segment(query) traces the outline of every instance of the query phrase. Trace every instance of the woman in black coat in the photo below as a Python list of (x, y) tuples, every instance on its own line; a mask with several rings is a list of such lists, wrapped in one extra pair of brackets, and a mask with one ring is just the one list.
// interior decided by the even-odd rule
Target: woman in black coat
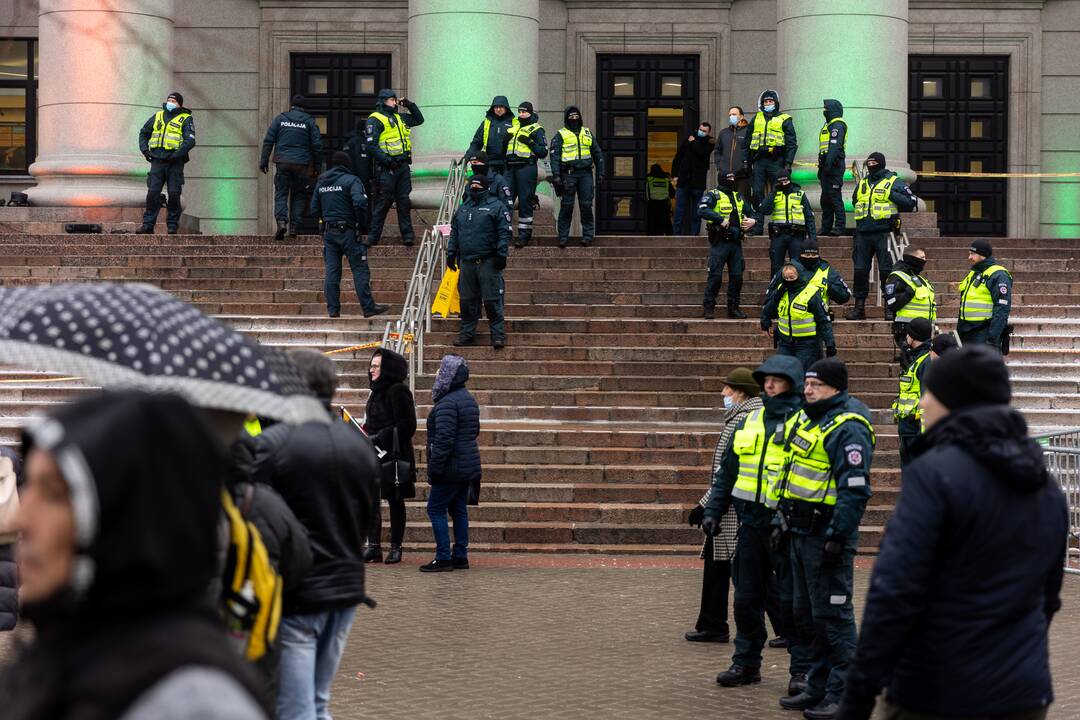
[[(405, 499), (415, 497), (415, 461), (412, 441), (417, 425), (414, 398), (407, 384), (408, 364), (404, 357), (390, 350), (381, 348), (373, 352), (368, 373), (371, 391), (367, 401), (364, 429), (376, 447), (386, 452), (380, 462), (385, 464), (397, 459), (408, 462), (407, 482), (402, 482), (392, 497), (385, 487), (382, 496), (388, 501), (390, 513), (390, 549), (385, 563), (398, 563), (402, 558), (401, 547), (406, 525)], [(381, 507), (376, 504), (364, 558), (366, 562), (382, 562), (381, 539)], [(393, 458), (395, 429), (397, 434), (398, 456)]]

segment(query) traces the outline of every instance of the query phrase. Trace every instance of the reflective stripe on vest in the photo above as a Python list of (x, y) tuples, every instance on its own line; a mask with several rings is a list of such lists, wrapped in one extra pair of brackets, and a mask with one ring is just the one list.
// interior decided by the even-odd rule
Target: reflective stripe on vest
[[(740, 226), (743, 218), (744, 201), (737, 192), (732, 191), (735, 201), (734, 208), (731, 202), (728, 194), (720, 190), (714, 190), (717, 199), (713, 206), (712, 210), (723, 218), (727, 218), (733, 210), (737, 211)], [(722, 220), (719, 222), (710, 221), (709, 225), (718, 225), (722, 224)]]
[(832, 476), (831, 463), (824, 444), (828, 436), (845, 422), (852, 421), (864, 423), (870, 433), (872, 445), (877, 443), (872, 424), (862, 415), (849, 412), (839, 414), (822, 426), (815, 425), (803, 410), (799, 415), (792, 431), (788, 433), (789, 441), (786, 448), (791, 459), (786, 473), (780, 484), (779, 494), (782, 499), (792, 499), (835, 506), (837, 498), (836, 484)]
[(902, 271), (894, 271), (893, 274), (900, 278), (914, 293), (914, 297), (896, 313), (896, 321), (901, 322), (907, 322), (915, 318), (925, 318), (932, 322), (936, 319), (935, 291), (931, 283), (920, 275), (912, 276)]
[(774, 205), (771, 217), (772, 223), (790, 225), (798, 227), (805, 227), (806, 223), (802, 201), (804, 193), (800, 190), (790, 193), (776, 192), (774, 199)]
[(506, 153), (508, 157), (516, 157), (526, 159), (532, 158), (534, 154), (528, 144), (519, 140), (519, 135), (530, 136), (535, 132), (543, 128), (537, 123), (532, 123), (522, 127), (518, 118), (514, 118), (508, 132), (510, 137)]
[[(831, 134), (830, 130), (830, 126), (835, 123), (841, 123), (846, 127), (846, 122), (841, 118), (834, 118), (823, 125), (819, 135), (819, 156), (826, 155), (829, 147)], [(841, 150), (846, 150), (846, 132), (844, 138)]]
[(778, 329), (782, 335), (794, 338), (812, 337), (816, 335), (816, 323), (813, 315), (808, 306), (812, 299), (819, 291), (816, 285), (807, 284), (792, 301), (788, 292), (784, 291), (779, 301), (778, 308)]
[(890, 200), (891, 190), (898, 176), (892, 175), (871, 187), (867, 179), (861, 180), (857, 190), (855, 208), (856, 220), (865, 219), (868, 215), (875, 220), (883, 220), (899, 213), (898, 207)]
[(823, 305), (828, 312), (829, 307), (828, 284), (828, 275), (830, 267), (819, 267), (809, 281), (808, 285), (819, 288), (818, 292), (822, 300)]
[(781, 147), (785, 144), (784, 139), (783, 122), (791, 118), (789, 114), (779, 114), (770, 119), (766, 120), (763, 111), (755, 115), (749, 148), (754, 151), (763, 146), (768, 147)]
[(411, 151), (410, 130), (401, 117), (395, 114), (393, 118), (379, 112), (372, 112), (368, 117), (378, 119), (383, 124), (383, 129), (378, 138), (378, 146), (385, 154), (393, 158), (404, 156)]
[(590, 130), (583, 126), (577, 134), (566, 128), (559, 129), (559, 133), (562, 139), (562, 148), (560, 160), (566, 162), (577, 160), (591, 160), (591, 148), (593, 144), (593, 138)]
[[(771, 509), (777, 508), (779, 498), (777, 482), (787, 456), (783, 443), (786, 436), (786, 426), (780, 422), (773, 430), (765, 427), (764, 410), (760, 408), (750, 413), (742, 427), (732, 436), (732, 450), (738, 457), (739, 463), (737, 479), (732, 489), (732, 496), (745, 501), (760, 503)], [(796, 416), (792, 415), (787, 425), (793, 424)]]
[(646, 176), (649, 201), (669, 201), (669, 179), (666, 177)]
[(991, 276), (996, 273), (1002, 271), (1012, 277), (1006, 268), (1000, 265), (993, 265), (980, 272), (970, 271), (960, 284), (959, 289), (961, 295), (960, 320), (977, 322), (990, 320), (992, 315), (993, 299), (987, 284)]
[(244, 422), (244, 429), (250, 436), (255, 437), (262, 433), (262, 429), (261, 422), (256, 415), (249, 415)]
[(182, 130), (184, 121), (190, 117), (190, 113), (180, 113), (165, 123), (164, 116), (165, 111), (161, 110), (156, 113), (154, 121), (154, 128), (149, 143), (149, 149), (162, 149), (171, 151), (179, 148), (183, 141)]
[(487, 146), (489, 137), (490, 129), (492, 122), (490, 119), (486, 118), (483, 122), (483, 132), (482, 149), (486, 151)]
[(898, 395), (892, 406), (894, 418), (899, 419), (920, 419), (922, 414), (919, 404), (921, 397), (921, 384), (917, 376), (917, 372), (921, 365), (926, 362), (929, 357), (929, 351), (917, 358), (899, 378), (899, 388)]

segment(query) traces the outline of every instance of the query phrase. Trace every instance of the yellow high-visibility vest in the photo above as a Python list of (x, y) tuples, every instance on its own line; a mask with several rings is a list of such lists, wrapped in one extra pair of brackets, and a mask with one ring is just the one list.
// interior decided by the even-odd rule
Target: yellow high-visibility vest
[(527, 143), (522, 141), (522, 136), (529, 137), (534, 133), (543, 129), (539, 123), (533, 123), (523, 126), (518, 118), (514, 118), (510, 127), (508, 128), (509, 140), (506, 153), (507, 157), (515, 157), (523, 159), (531, 159), (534, 154), (532, 149)]
[(183, 142), (182, 128), (185, 120), (190, 117), (190, 113), (179, 113), (167, 122), (164, 119), (165, 110), (160, 110), (155, 115), (153, 131), (149, 143), (149, 149), (162, 149), (170, 151), (178, 149)]
[(993, 300), (988, 284), (991, 276), (1000, 271), (1004, 271), (1011, 278), (1011, 273), (1004, 267), (1000, 265), (993, 265), (980, 272), (971, 270), (960, 284), (959, 289), (961, 295), (960, 320), (977, 322), (990, 320), (992, 316)]
[(893, 175), (871, 186), (866, 178), (861, 180), (857, 190), (855, 206), (855, 212), (856, 220), (865, 219), (868, 215), (875, 220), (884, 220), (898, 214), (899, 210), (896, 204), (891, 201), (891, 190), (898, 176)]
[(816, 285), (808, 284), (792, 299), (787, 291), (783, 291), (778, 304), (778, 310), (777, 329), (782, 335), (793, 338), (801, 338), (812, 337), (816, 335), (816, 322), (813, 314), (808, 307), (812, 299), (819, 291)]
[(770, 119), (766, 120), (763, 111), (755, 114), (749, 148), (753, 151), (763, 146), (771, 148), (784, 146), (784, 140), (783, 125), (784, 121), (790, 119), (790, 115), (783, 113), (777, 115)]
[(378, 146), (386, 154), (392, 158), (401, 157), (411, 152), (410, 130), (402, 118), (396, 115), (392, 118), (380, 112), (372, 112), (368, 117), (378, 119), (383, 124), (383, 129), (378, 139)]
[[(841, 118), (834, 118), (823, 125), (819, 135), (819, 157), (827, 154), (831, 136), (830, 126), (835, 123), (842, 123), (846, 129), (846, 122)], [(846, 132), (842, 145), (842, 149), (846, 151)]]
[(591, 148), (593, 144), (593, 137), (590, 130), (583, 126), (577, 134), (566, 128), (559, 129), (559, 133), (562, 140), (562, 148), (560, 160), (566, 162), (577, 160), (591, 160)]

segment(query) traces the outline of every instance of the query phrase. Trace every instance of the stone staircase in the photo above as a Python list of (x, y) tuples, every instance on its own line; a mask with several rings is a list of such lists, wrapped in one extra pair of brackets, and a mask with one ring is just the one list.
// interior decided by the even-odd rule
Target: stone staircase
[[(685, 513), (706, 488), (716, 436), (721, 378), (736, 365), (754, 366), (772, 351), (755, 318), (769, 276), (765, 237), (748, 240), (744, 308), (753, 317), (743, 321), (699, 319), (707, 248), (704, 238), (601, 237), (594, 247), (559, 249), (545, 236), (532, 246), (512, 253), (506, 274), (509, 345), (496, 354), (482, 332), (479, 347), (464, 349), (472, 371), (470, 386), (482, 407), (483, 504), (471, 511), (472, 539), (477, 549), (620, 552), (693, 552), (700, 545), (700, 532), (685, 525)], [(348, 280), (343, 281), (343, 318), (329, 320), (323, 303), (321, 243), (315, 236), (277, 244), (267, 237), (166, 236), (34, 236), (0, 235), (0, 282), (4, 285), (72, 280), (123, 280), (155, 283), (267, 344), (331, 350), (379, 339), (386, 320), (363, 320)], [(1076, 281), (1080, 240), (995, 239), (996, 256), (1015, 272), (1013, 367), (1016, 401), (1037, 431), (1080, 426), (1080, 339), (1080, 281)], [(874, 497), (864, 520), (863, 549), (874, 550), (899, 488), (897, 442), (888, 409), (897, 387), (888, 325), (874, 307), (870, 321), (835, 323), (841, 357), (850, 365), (851, 391), (873, 409), (879, 439), (874, 461)], [(47, 382), (51, 374), (9, 369), (0, 374), (0, 442), (14, 443), (24, 419), (87, 389), (68, 382)], [(965, 239), (923, 237), (912, 241), (929, 252), (927, 273), (939, 289), (943, 327), (957, 314), (956, 285), (967, 269)], [(375, 298), (399, 309), (416, 251), (384, 244), (370, 253)], [(367, 395), (366, 365), (371, 350), (334, 354), (343, 378), (338, 400), (360, 415)], [(436, 319), (426, 344), (425, 374), (416, 385), (420, 417), (429, 413), (431, 374), (456, 335), (457, 319)], [(423, 504), (426, 488), (421, 482), (418, 500), (410, 504), (407, 543), (413, 550), (430, 548), (430, 532)], [(851, 279), (850, 238), (822, 238), (823, 255)], [(415, 441), (423, 463), (423, 421)]]

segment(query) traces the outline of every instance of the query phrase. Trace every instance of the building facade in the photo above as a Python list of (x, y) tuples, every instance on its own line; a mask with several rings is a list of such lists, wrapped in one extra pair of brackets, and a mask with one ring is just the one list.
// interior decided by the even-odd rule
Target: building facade
[[(676, 141), (703, 119), (722, 127), (731, 104), (753, 111), (763, 88), (779, 90), (782, 109), (794, 115), (800, 143), (797, 178), (812, 188), (823, 97), (843, 101), (850, 128), (848, 160), (881, 150), (892, 167), (913, 180), (918, 172), (1080, 173), (1080, 0), (450, 0), (3, 0), (0, 11), (0, 193), (29, 188), (34, 203), (55, 205), (142, 204), (146, 166), (137, 149), (137, 131), (171, 90), (180, 90), (195, 117), (198, 145), (186, 170), (185, 210), (200, 218), (203, 232), (264, 233), (272, 228), (272, 180), (257, 169), (264, 128), (296, 92), (304, 94), (326, 135), (330, 153), (372, 108), (377, 90), (386, 85), (420, 104), (428, 121), (414, 132), (418, 205), (432, 202), (449, 159), (461, 157), (494, 94), (533, 102), (549, 135), (561, 126), (564, 107), (576, 104), (601, 140), (611, 170), (597, 197), (600, 232), (633, 233), (644, 228), (644, 176), (651, 162), (669, 160)], [(1046, 237), (1080, 235), (1080, 177), (985, 178), (920, 175), (914, 190), (932, 204), (946, 233)]]

